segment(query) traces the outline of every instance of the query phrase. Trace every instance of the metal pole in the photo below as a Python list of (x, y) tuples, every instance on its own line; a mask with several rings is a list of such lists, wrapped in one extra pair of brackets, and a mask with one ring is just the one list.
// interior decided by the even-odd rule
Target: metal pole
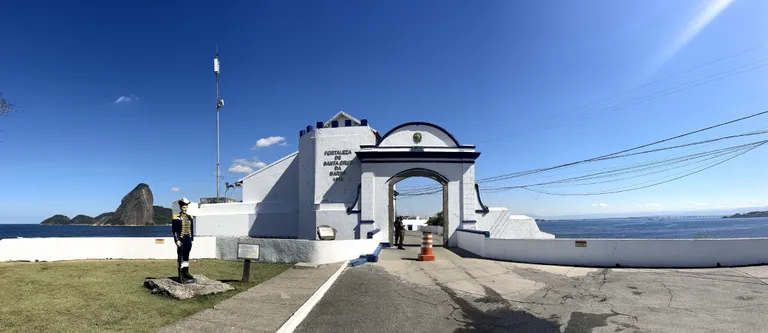
[[(217, 201), (220, 196), (220, 152), (219, 129), (219, 111), (220, 107), (219, 86), (219, 71), (217, 70), (215, 71), (216, 77), (216, 125), (217, 147), (217, 151), (216, 174), (216, 195)], [(217, 50), (216, 59), (218, 59), (219, 55)]]
[(244, 264), (242, 280), (240, 281), (245, 282), (249, 282), (250, 278), (250, 272), (251, 260), (249, 259), (245, 259)]

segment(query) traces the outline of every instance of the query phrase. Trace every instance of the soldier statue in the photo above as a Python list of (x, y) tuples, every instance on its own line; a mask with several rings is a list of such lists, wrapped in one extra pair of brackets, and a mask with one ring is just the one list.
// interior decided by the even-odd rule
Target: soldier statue
[(180, 214), (173, 215), (172, 222), (172, 232), (177, 249), (177, 264), (179, 283), (191, 283), (195, 282), (194, 278), (189, 272), (189, 256), (194, 238), (194, 221), (193, 217), (187, 213), (188, 206), (190, 202), (186, 197), (178, 201), (180, 209)]

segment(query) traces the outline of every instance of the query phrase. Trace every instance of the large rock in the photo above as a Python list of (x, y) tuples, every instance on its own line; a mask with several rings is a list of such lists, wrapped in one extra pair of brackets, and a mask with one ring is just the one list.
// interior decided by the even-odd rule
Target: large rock
[(109, 212), (98, 215), (94, 218), (95, 222), (94, 221), (94, 225), (99, 226), (105, 225), (110, 218), (114, 215), (114, 212)]
[(154, 214), (154, 223), (158, 225), (167, 225), (172, 223), (172, 211), (170, 208), (166, 208), (161, 206), (153, 206)]
[(114, 225), (137, 226), (154, 225), (153, 195), (148, 185), (143, 183), (140, 183), (122, 199), (121, 204), (112, 216), (106, 221), (105, 225)]
[(89, 216), (80, 214), (74, 217), (70, 222), (71, 224), (76, 225), (90, 225), (94, 224), (95, 220), (95, 219)]
[(71, 221), (67, 216), (59, 214), (57, 214), (41, 222), (42, 225), (67, 225), (71, 223)]
[(166, 225), (171, 224), (172, 214), (171, 209), (160, 206), (153, 206), (153, 195), (151, 190), (147, 184), (140, 183), (122, 199), (121, 204), (115, 212), (107, 212), (92, 218), (86, 215), (78, 215), (74, 218), (70, 220), (67, 216), (59, 214), (45, 220), (40, 224), (47, 225), (70, 225), (119, 226), (135, 226), (158, 225)]
[(183, 284), (176, 282), (175, 279), (169, 278), (145, 279), (144, 284), (145, 288), (149, 289), (152, 294), (157, 294), (166, 295), (176, 299), (183, 300), (210, 294), (215, 294), (235, 289), (231, 286), (216, 280), (212, 280), (202, 275), (194, 275), (196, 283)]

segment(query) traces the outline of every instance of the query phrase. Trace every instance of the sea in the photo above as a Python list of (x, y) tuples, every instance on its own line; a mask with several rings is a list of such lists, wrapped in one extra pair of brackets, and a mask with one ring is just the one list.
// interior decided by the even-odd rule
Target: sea
[[(654, 239), (728, 238), (745, 238), (768, 237), (768, 218), (725, 219), (721, 218), (655, 218), (589, 219), (537, 222), (541, 231), (554, 234), (558, 238), (602, 238), (625, 239), (637, 238)], [(108, 227), (20, 224), (0, 224), (0, 238), (70, 237), (171, 237), (171, 226), (131, 227)]]
[(624, 239), (684, 239), (707, 238), (745, 238), (768, 237), (768, 218), (654, 218), (598, 219), (570, 220), (541, 222), (537, 223), (541, 231), (554, 234), (558, 238), (601, 238)]
[(51, 225), (29, 224), (0, 224), (0, 239), (7, 238), (16, 238), (20, 237), (25, 238), (54, 237), (172, 237), (171, 226), (150, 226), (122, 227), (116, 226), (112, 227), (100, 226), (68, 225)]

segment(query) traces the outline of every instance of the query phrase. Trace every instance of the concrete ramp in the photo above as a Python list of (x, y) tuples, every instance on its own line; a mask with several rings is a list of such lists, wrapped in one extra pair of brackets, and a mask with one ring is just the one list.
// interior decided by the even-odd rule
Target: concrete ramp
[(476, 230), (486, 230), (490, 232), (490, 237), (497, 239), (555, 239), (555, 235), (547, 233), (541, 231), (533, 218), (525, 215), (512, 215), (507, 208), (499, 207), (491, 207), (486, 215), (478, 216)]

